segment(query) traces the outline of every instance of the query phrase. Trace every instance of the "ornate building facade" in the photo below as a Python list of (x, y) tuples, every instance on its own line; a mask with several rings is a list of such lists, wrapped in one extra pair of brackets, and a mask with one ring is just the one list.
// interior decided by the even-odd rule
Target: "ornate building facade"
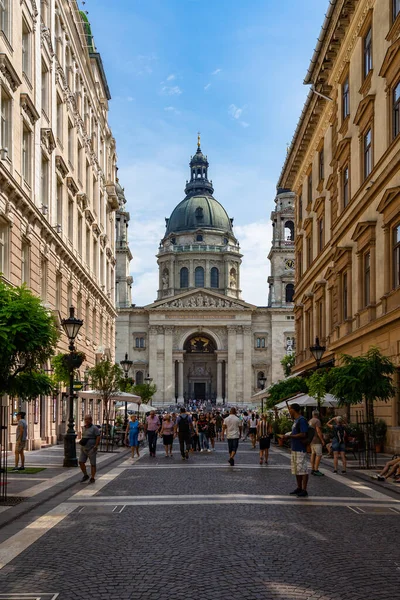
[[(158, 249), (159, 285), (156, 302), (144, 307), (125, 307), (120, 301), (116, 329), (116, 354), (119, 361), (126, 353), (133, 362), (133, 376), (138, 384), (149, 374), (157, 385), (155, 404), (169, 404), (194, 398), (215, 400), (219, 403), (247, 404), (259, 385), (259, 378), (265, 376), (268, 384), (282, 378), (281, 358), (293, 347), (294, 333), (293, 301), (294, 261), (293, 193), (279, 189), (273, 218), (274, 226), (274, 241), (270, 256), (272, 267), (269, 306), (257, 307), (241, 299), (240, 278), (241, 256), (239, 243), (234, 234), (233, 222), (222, 205), (213, 196), (214, 191), (212, 183), (208, 178), (209, 161), (201, 150), (199, 141), (196, 153), (190, 161), (190, 179), (186, 184), (184, 200), (176, 206), (166, 224), (166, 231)], [(126, 287), (130, 285), (128, 278), (129, 255), (117, 255), (117, 271), (125, 274)], [(130, 292), (120, 289), (120, 298), (127, 298)], [(122, 227), (120, 235), (126, 240), (126, 229)]]
[[(304, 371), (316, 365), (309, 349), (317, 335), (325, 347), (324, 364), (333, 364), (342, 353), (359, 355), (375, 344), (400, 367), (400, 71), (400, 3), (390, 0), (336, 0), (331, 3), (305, 81), (313, 86), (307, 99), (281, 174), (279, 185), (289, 188), (296, 194), (296, 284), (295, 306), (297, 350), (296, 355), (296, 372)], [(376, 403), (376, 417), (385, 419), (389, 426), (388, 445), (393, 450), (398, 448), (400, 437), (400, 398), (399, 394), (386, 403)]]
[[(83, 372), (104, 354), (114, 357), (115, 210), (119, 207), (115, 182), (116, 148), (108, 122), (108, 103), (110, 95), (100, 55), (96, 50), (86, 14), (79, 12), (76, 1), (54, 0), (26, 1), (3, 0), (0, 4), (0, 85), (1, 89), (0, 172), (0, 271), (4, 279), (14, 285), (27, 284), (58, 317), (67, 317), (69, 306), (74, 305), (84, 324), (76, 342), (77, 349), (86, 353), (86, 360), (78, 377), (83, 380)], [(34, 449), (46, 443), (54, 443), (65, 430), (66, 404), (65, 396), (61, 393), (53, 398), (41, 397), (28, 404), (29, 446)], [(78, 431), (85, 412), (92, 412), (95, 419), (99, 417), (99, 406), (77, 400), (75, 414)], [(59, 351), (68, 351), (68, 341), (62, 336)], [(11, 413), (15, 414), (19, 401), (14, 399)], [(14, 442), (14, 427), (9, 441)]]

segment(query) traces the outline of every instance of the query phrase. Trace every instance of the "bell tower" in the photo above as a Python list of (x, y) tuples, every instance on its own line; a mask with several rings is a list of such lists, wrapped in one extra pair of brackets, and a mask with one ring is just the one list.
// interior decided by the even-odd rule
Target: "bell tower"
[(295, 229), (294, 225), (295, 195), (292, 191), (288, 189), (278, 188), (275, 200), (276, 208), (271, 214), (273, 233), (272, 246), (268, 258), (271, 262), (271, 274), (268, 279), (269, 287), (269, 291), (268, 306), (272, 308), (288, 308), (293, 311), (294, 301), (293, 302), (294, 293), (295, 259)]

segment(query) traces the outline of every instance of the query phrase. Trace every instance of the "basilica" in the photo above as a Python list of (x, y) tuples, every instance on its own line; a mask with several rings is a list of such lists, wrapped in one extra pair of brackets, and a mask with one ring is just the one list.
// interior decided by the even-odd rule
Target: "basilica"
[(286, 354), (294, 351), (294, 321), (293, 310), (294, 280), (294, 194), (288, 190), (278, 189), (272, 214), (273, 243), (268, 257), (271, 263), (267, 306), (254, 306), (241, 298), (240, 270), (242, 254), (233, 227), (233, 220), (214, 196), (213, 184), (208, 175), (209, 163), (201, 149), (199, 138), (196, 154), (190, 159), (190, 179), (186, 182), (185, 197), (173, 210), (166, 222), (166, 230), (158, 249), (159, 282), (156, 302), (141, 308), (132, 304), (131, 293), (132, 278), (129, 273), (129, 262), (132, 257), (127, 241), (128, 215), (123, 189), (119, 189), (119, 210), (117, 214), (116, 243), (117, 251), (116, 283), (118, 316), (116, 327), (116, 361), (122, 360), (126, 352), (133, 363), (131, 374), (138, 384), (150, 376), (158, 388), (152, 404), (162, 406), (191, 399), (211, 400), (217, 403), (248, 404), (261, 385), (269, 385), (284, 377), (280, 361)]

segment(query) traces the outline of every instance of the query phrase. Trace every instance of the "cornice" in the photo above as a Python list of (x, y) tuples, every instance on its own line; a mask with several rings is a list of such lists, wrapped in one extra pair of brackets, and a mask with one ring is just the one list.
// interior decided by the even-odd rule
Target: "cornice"
[(40, 116), (35, 107), (31, 99), (27, 93), (21, 93), (20, 98), (20, 104), (22, 109), (30, 121), (33, 126), (38, 120), (39, 120)]
[(5, 53), (0, 53), (0, 71), (3, 75), (8, 83), (12, 91), (15, 92), (22, 82), (19, 78), (17, 73), (8, 57)]

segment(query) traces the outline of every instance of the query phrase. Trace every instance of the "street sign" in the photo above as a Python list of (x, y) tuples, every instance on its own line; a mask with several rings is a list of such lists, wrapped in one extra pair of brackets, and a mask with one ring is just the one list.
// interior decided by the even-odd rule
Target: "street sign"
[(83, 387), (83, 382), (81, 381), (74, 381), (73, 387), (74, 391), (80, 391)]

